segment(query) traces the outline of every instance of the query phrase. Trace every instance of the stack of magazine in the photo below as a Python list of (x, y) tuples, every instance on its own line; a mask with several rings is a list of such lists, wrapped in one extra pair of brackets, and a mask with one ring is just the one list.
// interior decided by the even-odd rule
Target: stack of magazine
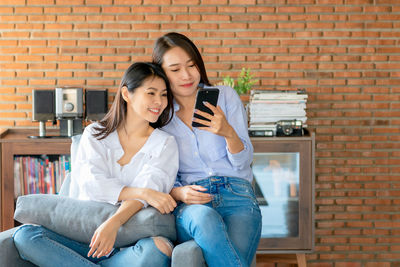
[(305, 90), (292, 91), (280, 90), (276, 91), (258, 90), (252, 90), (250, 96), (248, 108), (249, 118), (249, 136), (276, 136), (277, 123), (281, 121), (301, 121), (302, 127), (306, 127), (307, 118), (305, 109), (308, 96)]

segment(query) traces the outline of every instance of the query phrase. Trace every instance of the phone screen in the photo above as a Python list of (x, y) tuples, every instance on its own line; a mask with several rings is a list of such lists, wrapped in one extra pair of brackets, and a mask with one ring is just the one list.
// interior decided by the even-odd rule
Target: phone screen
[[(214, 106), (217, 106), (218, 99), (219, 93), (219, 89), (215, 88), (208, 88), (204, 89), (199, 89), (197, 93), (196, 100), (195, 109), (197, 109), (210, 114), (214, 115), (212, 111), (203, 104), (203, 102), (207, 102)], [(207, 126), (197, 122), (192, 122), (192, 126), (195, 127), (207, 127)], [(194, 112), (194, 117), (197, 118), (204, 120), (211, 121), (207, 119), (195, 113)]]

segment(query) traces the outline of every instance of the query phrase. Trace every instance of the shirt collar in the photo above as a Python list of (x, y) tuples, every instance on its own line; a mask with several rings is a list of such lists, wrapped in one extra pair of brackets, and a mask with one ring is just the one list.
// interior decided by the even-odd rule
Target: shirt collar
[(177, 100), (173, 99), (174, 112), (176, 112), (180, 110), (180, 105), (175, 101)]
[[(161, 153), (163, 146), (161, 141), (156, 139), (161, 139), (162, 141), (162, 137), (161, 130), (157, 129), (154, 129), (154, 130), (148, 138), (148, 139), (143, 146), (138, 152), (139, 153), (149, 154), (150, 155), (157, 156)], [(123, 149), (120, 143), (117, 131), (116, 130), (113, 132), (106, 138), (103, 140), (107, 143), (107, 147), (110, 149), (117, 149), (123, 152)]]

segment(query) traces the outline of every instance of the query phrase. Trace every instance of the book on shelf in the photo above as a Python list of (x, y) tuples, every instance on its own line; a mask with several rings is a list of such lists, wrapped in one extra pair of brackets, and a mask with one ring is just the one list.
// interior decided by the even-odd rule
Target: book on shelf
[(19, 196), (29, 194), (57, 194), (60, 190), (63, 181), (70, 171), (70, 155), (48, 156), (43, 155), (41, 156), (14, 156), (14, 197), (16, 198)]

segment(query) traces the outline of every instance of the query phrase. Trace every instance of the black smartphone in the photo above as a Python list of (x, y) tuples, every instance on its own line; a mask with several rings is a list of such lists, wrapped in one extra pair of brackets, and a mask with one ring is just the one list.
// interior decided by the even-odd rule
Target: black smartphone
[[(197, 93), (195, 107), (195, 109), (214, 115), (214, 113), (207, 107), (203, 104), (203, 102), (207, 102), (214, 106), (217, 106), (218, 99), (219, 93), (219, 89), (217, 88), (207, 88), (205, 89), (199, 89)], [(195, 127), (209, 127), (200, 123), (192, 121), (192, 126)], [(204, 120), (211, 121), (207, 119), (195, 113), (194, 112), (194, 117), (197, 118)]]

